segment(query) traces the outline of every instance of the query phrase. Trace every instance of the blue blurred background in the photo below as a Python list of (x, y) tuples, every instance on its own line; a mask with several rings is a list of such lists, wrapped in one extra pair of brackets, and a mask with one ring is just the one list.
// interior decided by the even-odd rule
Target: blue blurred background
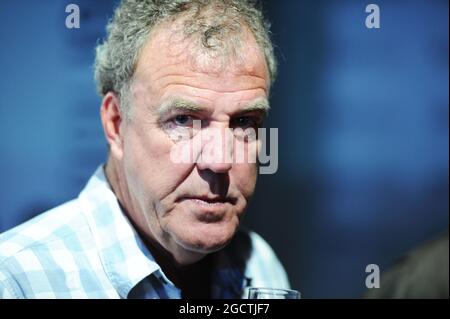
[[(388, 269), (399, 256), (448, 228), (449, 119), (448, 72), (448, 0), (376, 1), (381, 10), (381, 29), (366, 29), (366, 2), (358, 0), (326, 1), (264, 1), (267, 14), (272, 23), (273, 36), (280, 61), (280, 76), (272, 91), (272, 110), (267, 126), (279, 128), (279, 171), (274, 175), (262, 175), (244, 223), (257, 231), (271, 243), (288, 270), (293, 287), (300, 290), (305, 298), (358, 298), (365, 290), (366, 264), (377, 263), (382, 271)], [(106, 22), (113, 12), (114, 1), (1, 0), (0, 5), (0, 190), (1, 198), (0, 233), (50, 208), (76, 196), (97, 166), (106, 159), (106, 146), (99, 119), (100, 98), (96, 95), (92, 69), (95, 43), (103, 36)], [(65, 7), (70, 3), (79, 4), (81, 12), (81, 29), (67, 29)]]

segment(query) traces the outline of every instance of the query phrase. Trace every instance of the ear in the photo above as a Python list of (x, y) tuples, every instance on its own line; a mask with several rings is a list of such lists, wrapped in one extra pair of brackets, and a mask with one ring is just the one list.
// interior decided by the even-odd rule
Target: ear
[(112, 156), (119, 160), (121, 160), (123, 156), (123, 138), (121, 128), (121, 124), (124, 119), (120, 110), (120, 99), (116, 94), (112, 92), (108, 92), (103, 98), (100, 112), (101, 116), (101, 120), (105, 136), (109, 145)]

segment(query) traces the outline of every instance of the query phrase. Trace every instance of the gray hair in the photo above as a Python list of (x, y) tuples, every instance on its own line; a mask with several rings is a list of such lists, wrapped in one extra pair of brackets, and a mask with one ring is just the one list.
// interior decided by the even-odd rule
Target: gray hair
[(122, 0), (121, 4), (116, 8), (114, 16), (107, 25), (107, 36), (103, 43), (96, 46), (95, 77), (98, 93), (102, 96), (111, 91), (119, 95), (121, 102), (121, 110), (126, 112), (123, 105), (129, 104), (125, 101), (130, 89), (131, 81), (138, 61), (139, 55), (152, 29), (159, 23), (183, 16), (184, 20), (183, 32), (185, 37), (197, 36), (200, 49), (204, 52), (208, 51), (217, 53), (219, 46), (226, 51), (221, 53), (230, 55), (230, 46), (234, 47), (233, 52), (237, 51), (236, 34), (244, 26), (251, 31), (265, 58), (271, 83), (276, 78), (277, 64), (269, 34), (270, 25), (264, 18), (257, 0)]

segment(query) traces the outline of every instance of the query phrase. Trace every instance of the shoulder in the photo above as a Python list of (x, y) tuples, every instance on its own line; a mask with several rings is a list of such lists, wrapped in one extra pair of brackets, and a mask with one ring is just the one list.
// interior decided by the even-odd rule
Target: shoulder
[(381, 279), (380, 288), (368, 290), (364, 296), (366, 298), (394, 298), (398, 299), (437, 298), (449, 298), (449, 237), (448, 232), (435, 239), (421, 245), (399, 259), (391, 269), (381, 275)]
[(78, 204), (78, 200), (74, 199), (39, 215), (28, 221), (7, 231), (0, 235), (0, 266), (4, 260), (25, 250), (47, 245), (55, 241), (61, 240), (72, 235), (82, 227), (85, 221), (81, 215), (81, 211)]
[(68, 260), (69, 255), (67, 252), (83, 245), (89, 240), (89, 229), (85, 221), (77, 200), (72, 200), (48, 211), (0, 235), (0, 297), (21, 298), (23, 282), (27, 282), (27, 278), (31, 273), (34, 278), (45, 280), (49, 269), (58, 269), (58, 264), (62, 262), (70, 264)]

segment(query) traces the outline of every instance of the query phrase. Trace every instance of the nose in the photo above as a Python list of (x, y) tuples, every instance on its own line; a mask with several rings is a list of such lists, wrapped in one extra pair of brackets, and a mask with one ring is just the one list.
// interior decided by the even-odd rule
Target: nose
[(197, 161), (197, 166), (199, 170), (210, 170), (216, 173), (226, 173), (232, 168), (233, 158), (233, 134), (230, 128), (217, 128), (215, 127), (202, 130), (201, 143), (201, 150), (200, 155)]

